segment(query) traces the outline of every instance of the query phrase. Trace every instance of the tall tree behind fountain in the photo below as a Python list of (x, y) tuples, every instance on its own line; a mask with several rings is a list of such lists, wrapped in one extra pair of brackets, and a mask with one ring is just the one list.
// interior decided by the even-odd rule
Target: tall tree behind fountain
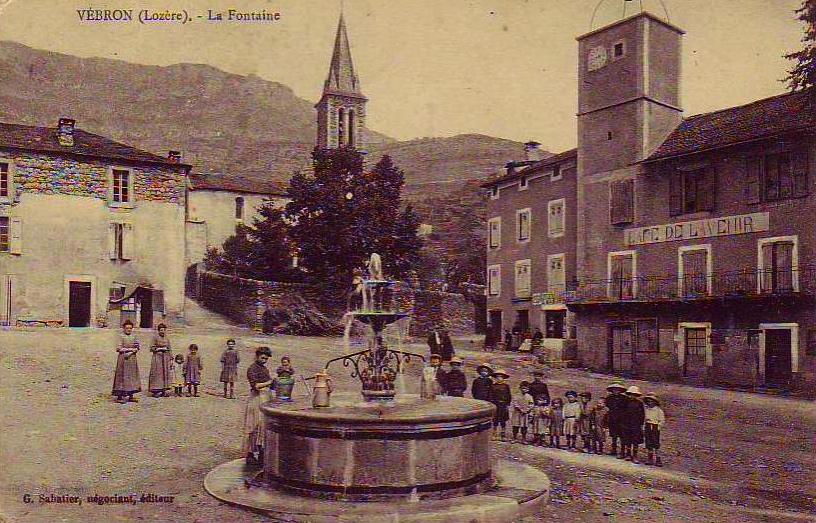
[(290, 238), (299, 246), (299, 262), (308, 272), (310, 282), (330, 292), (346, 288), (355, 268), (361, 266), (371, 252), (389, 253), (383, 269), (394, 279), (404, 279), (416, 265), (422, 243), (417, 234), (419, 219), (410, 205), (404, 207), (401, 195), (404, 184), (404, 174), (386, 155), (371, 169), (366, 171), (362, 153), (350, 148), (324, 150), (315, 149), (312, 155), (313, 163), (311, 170), (296, 173), (291, 179), (288, 191), (291, 200), (287, 205), (284, 216), (291, 225)]

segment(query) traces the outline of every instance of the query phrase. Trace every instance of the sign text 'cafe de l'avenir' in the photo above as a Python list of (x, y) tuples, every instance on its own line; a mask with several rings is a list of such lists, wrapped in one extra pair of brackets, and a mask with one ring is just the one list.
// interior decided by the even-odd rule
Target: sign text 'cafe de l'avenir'
[(625, 232), (626, 244), (631, 246), (673, 241), (678, 241), (720, 236), (735, 235), (767, 231), (769, 227), (769, 213), (762, 212), (743, 215), (722, 217), (627, 229)]

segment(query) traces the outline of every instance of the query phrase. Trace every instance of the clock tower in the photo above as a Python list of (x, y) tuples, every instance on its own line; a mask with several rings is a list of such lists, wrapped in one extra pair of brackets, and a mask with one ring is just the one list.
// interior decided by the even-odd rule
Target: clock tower
[(350, 49), (350, 45), (342, 12), (339, 21), (328, 75), (325, 81), (321, 99), (315, 106), (317, 110), (317, 147), (324, 149), (350, 147), (363, 150), (363, 130), (365, 126), (365, 106), (367, 99), (361, 92), (359, 80), (355, 72)]
[(680, 122), (682, 117), (679, 92), (682, 30), (648, 12), (642, 12), (579, 37), (578, 148), (581, 174), (588, 175), (623, 168), (648, 157)]

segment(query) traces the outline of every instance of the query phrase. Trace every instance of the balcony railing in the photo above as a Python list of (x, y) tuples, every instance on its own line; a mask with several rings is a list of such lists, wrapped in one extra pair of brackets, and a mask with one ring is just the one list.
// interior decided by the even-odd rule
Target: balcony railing
[(693, 275), (682, 277), (675, 276), (661, 277), (648, 276), (633, 278), (574, 282), (569, 285), (565, 296), (567, 303), (587, 303), (681, 301), (728, 298), (805, 295), (816, 295), (816, 264), (796, 268), (765, 270), (749, 270), (718, 272), (708, 275)]

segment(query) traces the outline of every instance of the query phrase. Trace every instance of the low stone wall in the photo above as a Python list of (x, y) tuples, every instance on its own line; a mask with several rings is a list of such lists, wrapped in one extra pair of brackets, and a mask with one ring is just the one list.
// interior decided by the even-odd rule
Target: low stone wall
[(450, 333), (455, 336), (475, 333), (476, 329), (474, 308), (475, 304), (464, 295), (451, 293), (410, 289), (408, 293), (408, 309), (412, 316), (410, 332), (411, 336), (424, 336), (438, 325), (444, 324)]
[[(199, 272), (197, 286), (188, 281), (188, 287), (195, 287), (198, 301), (207, 308), (258, 331), (270, 331), (271, 323), (279, 322), (281, 311), (289, 311), (294, 316), (306, 316), (316, 330), (310, 333), (308, 325), (294, 325), (294, 334), (327, 334), (340, 332), (340, 320), (345, 310), (345, 301), (336, 297), (324, 297), (319, 290), (307, 285), (251, 280), (210, 272)], [(475, 330), (475, 307), (473, 301), (461, 294), (417, 290), (405, 284), (398, 284), (393, 291), (393, 299), (398, 309), (409, 313), (412, 317), (410, 335), (423, 337), (435, 326), (444, 322), (452, 335), (474, 334)], [(302, 322), (303, 318), (296, 317), (291, 321)]]
[(198, 275), (197, 296), (202, 305), (239, 323), (250, 327), (259, 332), (285, 332), (295, 334), (321, 335), (338, 331), (337, 321), (330, 318), (339, 318), (341, 312), (334, 310), (329, 303), (327, 315), (316, 305), (322, 302), (316, 290), (306, 285), (245, 279), (211, 272), (203, 272)]

